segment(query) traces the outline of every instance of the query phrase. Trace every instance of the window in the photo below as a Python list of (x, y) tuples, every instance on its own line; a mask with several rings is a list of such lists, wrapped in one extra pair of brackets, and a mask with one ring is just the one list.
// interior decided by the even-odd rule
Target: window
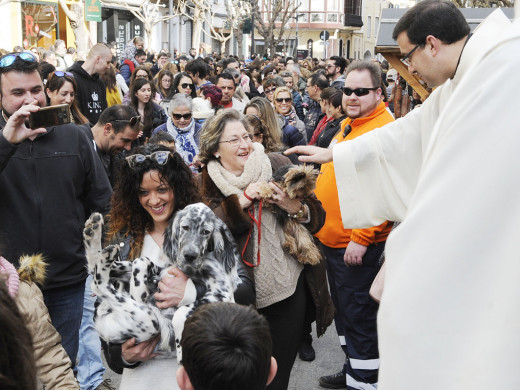
[(371, 16), (368, 16), (367, 26), (366, 31), (366, 37), (369, 38), (371, 37), (371, 32), (372, 26), (371, 24), (372, 20)]
[(327, 22), (333, 23), (337, 23), (338, 21), (338, 14), (334, 13), (333, 14), (329, 13), (327, 15)]
[(316, 23), (316, 22), (318, 23), (323, 22), (323, 14), (319, 13), (314, 13), (312, 14), (311, 15), (311, 22)]
[(374, 32), (374, 37), (377, 37), (379, 26), (379, 17), (375, 17)]

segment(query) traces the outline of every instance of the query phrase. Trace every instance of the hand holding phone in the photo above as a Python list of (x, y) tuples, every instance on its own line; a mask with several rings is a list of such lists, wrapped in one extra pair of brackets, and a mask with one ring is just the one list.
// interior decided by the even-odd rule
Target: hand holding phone
[(71, 120), (70, 116), (70, 109), (68, 104), (63, 104), (59, 105), (51, 106), (41, 108), (37, 111), (31, 113), (29, 117), (29, 126), (31, 129), (44, 128), (70, 123)]

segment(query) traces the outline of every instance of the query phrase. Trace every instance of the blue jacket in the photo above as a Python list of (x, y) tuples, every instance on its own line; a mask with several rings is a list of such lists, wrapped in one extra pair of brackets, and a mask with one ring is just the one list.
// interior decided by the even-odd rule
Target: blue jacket
[(287, 147), (291, 147), (301, 145), (306, 145), (305, 138), (304, 140), (302, 133), (294, 126), (290, 125), (286, 122), (282, 129), (282, 141)]
[(297, 115), (299, 119), (303, 121), (305, 117), (304, 112), (303, 105), (303, 101), (301, 96), (299, 92), (294, 90), (292, 92), (293, 105), (295, 109)]

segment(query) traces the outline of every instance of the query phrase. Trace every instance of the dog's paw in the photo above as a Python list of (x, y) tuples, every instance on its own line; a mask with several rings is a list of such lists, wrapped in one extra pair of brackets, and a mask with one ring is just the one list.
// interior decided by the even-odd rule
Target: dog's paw
[(119, 250), (119, 246), (115, 245), (111, 245), (109, 246), (108, 246), (102, 250), (102, 259), (106, 266), (111, 266), (111, 265), (118, 257)]
[(99, 213), (93, 213), (90, 217), (86, 222), (83, 232), (85, 243), (89, 244), (92, 242), (97, 242), (101, 243), (102, 230), (103, 222), (103, 216)]

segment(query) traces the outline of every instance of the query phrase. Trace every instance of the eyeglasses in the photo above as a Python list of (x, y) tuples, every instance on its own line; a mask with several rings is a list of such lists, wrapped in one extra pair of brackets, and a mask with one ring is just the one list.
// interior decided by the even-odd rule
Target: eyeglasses
[(242, 140), (247, 144), (252, 143), (252, 137), (254, 137), (250, 134), (247, 134), (241, 137), (242, 138), (235, 137), (229, 140), (221, 141), (218, 142), (221, 143), (228, 143), (232, 146), (235, 147), (239, 145), (241, 140)]
[(268, 94), (275, 93), (273, 92), (277, 89), (276, 88), (272, 88), (264, 91), (266, 92), (264, 93)]
[(117, 119), (110, 121), (113, 122), (122, 122), (129, 123), (129, 125), (133, 127), (137, 123), (140, 121), (141, 117), (140, 115), (138, 116), (134, 116), (127, 120), (123, 119)]
[(401, 62), (407, 66), (410, 66), (411, 64), (411, 57), (414, 52), (421, 46), (423, 45), (422, 42), (421, 44), (417, 44), (412, 50), (401, 59)]
[(60, 71), (56, 71), (52, 74), (58, 77), (64, 77), (65, 75), (70, 77), (74, 77), (73, 73)]
[(183, 89), (187, 89), (188, 88), (193, 89), (193, 84), (189, 83), (182, 83), (181, 86)]
[(344, 88), (343, 89), (343, 93), (350, 97), (353, 92), (357, 97), (368, 95), (370, 91), (379, 89), (379, 87), (367, 88), (361, 88), (353, 89), (346, 87)]
[(275, 98), (276, 102), (281, 103), (288, 103), (292, 102), (292, 98)]
[(0, 58), (0, 67), (8, 67), (12, 65), (16, 59), (18, 57), (27, 62), (37, 62), (37, 60), (35, 56), (31, 53), (26, 52), (22, 52), (20, 53), (14, 53), (8, 54)]
[(134, 169), (136, 165), (142, 163), (148, 159), (155, 162), (160, 165), (165, 165), (172, 154), (170, 151), (158, 151), (152, 153), (149, 155), (136, 154), (129, 156), (125, 158), (130, 168)]
[(192, 115), (192, 113), (182, 114), (171, 113), (172, 117), (176, 119), (176, 120), (180, 120), (183, 119), (187, 120), (191, 119)]
[(326, 68), (337, 67), (336, 65), (328, 64), (324, 67)]

